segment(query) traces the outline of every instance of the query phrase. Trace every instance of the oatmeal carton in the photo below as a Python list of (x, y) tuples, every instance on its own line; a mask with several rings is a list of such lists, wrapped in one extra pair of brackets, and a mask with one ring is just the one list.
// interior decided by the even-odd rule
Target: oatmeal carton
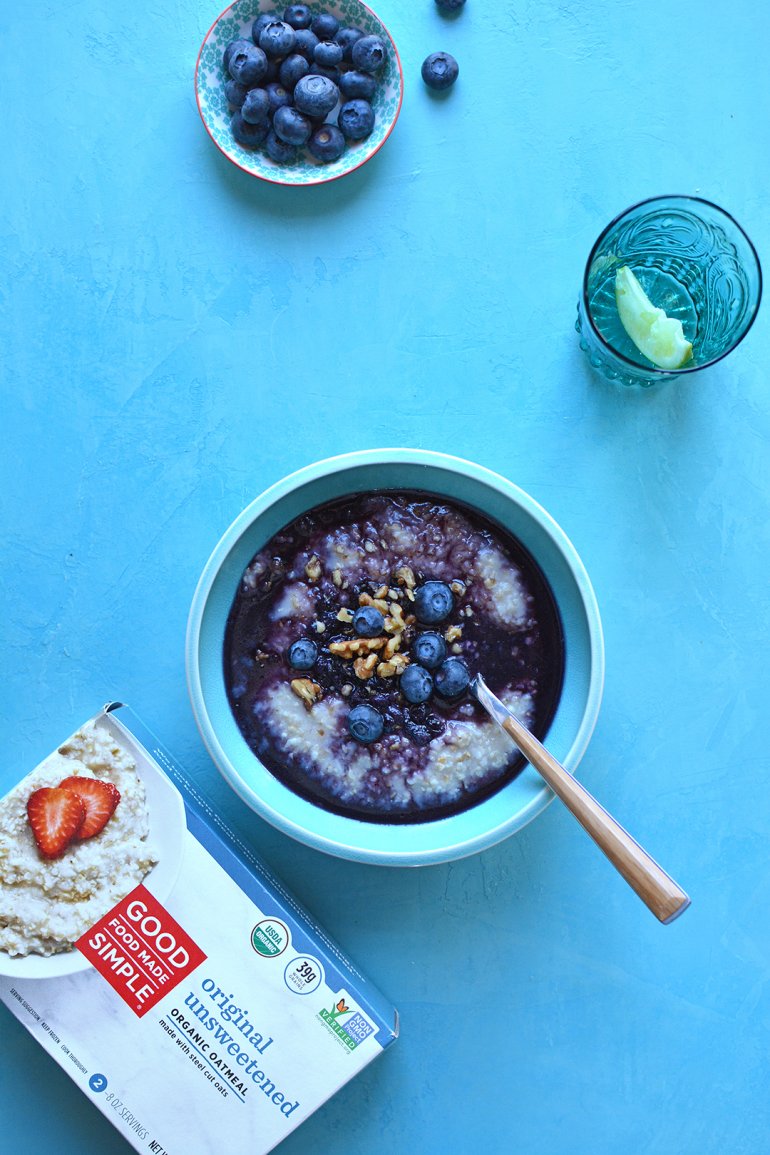
[(139, 1152), (193, 1155), (219, 1149), (225, 1135), (228, 1150), (256, 1155), (270, 1150), (397, 1037), (397, 1013), (210, 808), (159, 743), (126, 708), (114, 703), (81, 728), (0, 801), (0, 998)]

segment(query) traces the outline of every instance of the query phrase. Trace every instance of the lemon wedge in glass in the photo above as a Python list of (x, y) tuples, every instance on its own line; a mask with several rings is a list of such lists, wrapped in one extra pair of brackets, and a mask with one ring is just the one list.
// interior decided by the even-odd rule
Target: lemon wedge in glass
[(624, 329), (638, 350), (656, 366), (665, 370), (673, 370), (681, 367), (692, 358), (692, 344), (685, 338), (681, 321), (667, 316), (664, 310), (653, 305), (645, 293), (636, 276), (627, 265), (618, 270), (615, 280), (615, 296), (619, 317)]

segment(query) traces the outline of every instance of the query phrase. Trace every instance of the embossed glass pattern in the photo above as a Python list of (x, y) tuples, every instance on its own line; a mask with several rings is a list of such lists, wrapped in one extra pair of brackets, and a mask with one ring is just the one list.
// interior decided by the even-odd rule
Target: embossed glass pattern
[[(696, 197), (668, 196), (649, 199), (630, 208), (610, 223), (596, 242), (587, 263), (576, 323), (581, 347), (594, 367), (609, 379), (627, 385), (648, 386), (696, 371), (721, 359), (739, 343), (754, 322), (761, 296), (762, 280), (759, 262), (754, 246), (736, 221), (720, 207)], [(685, 338), (693, 343), (693, 357), (681, 369), (661, 370), (638, 351), (621, 324), (615, 300), (615, 274), (625, 264), (632, 269), (652, 303), (682, 322)]]

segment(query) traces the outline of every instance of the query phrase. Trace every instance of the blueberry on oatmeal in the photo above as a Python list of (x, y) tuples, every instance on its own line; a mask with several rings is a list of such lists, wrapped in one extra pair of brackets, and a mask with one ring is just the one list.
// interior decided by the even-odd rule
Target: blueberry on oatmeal
[(428, 670), (418, 664), (410, 664), (404, 671), (400, 678), (400, 689), (406, 700), (411, 703), (416, 704), (428, 701), (433, 691), (433, 679)]
[(381, 714), (373, 707), (367, 704), (361, 704), (353, 708), (348, 716), (348, 729), (351, 736), (357, 741), (363, 744), (369, 744), (377, 741), (382, 735), (384, 728), (384, 720)]
[(373, 638), (381, 635), (384, 629), (385, 620), (383, 615), (376, 607), (369, 605), (363, 605), (356, 610), (352, 619), (352, 625), (355, 632), (361, 638)]
[(312, 669), (315, 665), (318, 659), (318, 647), (314, 642), (308, 639), (301, 639), (296, 641), (289, 647), (288, 654), (288, 660), (291, 667), (296, 670), (305, 671)]
[(454, 607), (454, 597), (448, 584), (436, 581), (428, 581), (417, 589), (414, 596), (414, 610), (418, 621), (422, 624), (437, 624), (444, 621), (450, 614)]
[(412, 646), (412, 652), (415, 660), (429, 670), (434, 670), (443, 662), (447, 655), (447, 644), (443, 636), (429, 630), (417, 636)]
[(458, 697), (466, 691), (470, 682), (470, 676), (467, 666), (459, 657), (449, 657), (437, 670), (434, 677), (435, 687), (438, 694), (447, 699), (453, 699)]

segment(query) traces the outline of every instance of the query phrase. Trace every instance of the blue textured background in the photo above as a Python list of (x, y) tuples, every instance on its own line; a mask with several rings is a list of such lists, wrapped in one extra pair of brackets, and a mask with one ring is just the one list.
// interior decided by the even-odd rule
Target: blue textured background
[[(4, 4), (0, 17), (2, 173), (0, 325), (3, 382), (0, 787), (4, 791), (110, 696), (126, 699), (173, 750), (248, 839), (401, 1008), (402, 1040), (284, 1143), (285, 1155), (335, 1152), (580, 1155), (760, 1155), (770, 1149), (770, 918), (767, 668), (770, 542), (767, 305), (745, 343), (722, 364), (679, 385), (641, 393), (618, 391), (589, 373), (572, 324), (585, 257), (600, 228), (628, 203), (662, 192), (699, 193), (734, 212), (765, 257), (770, 251), (770, 87), (762, 58), (770, 20), (756, 0), (728, 4), (470, 0), (459, 20), (442, 20), (430, 0), (382, 0), (376, 6), (399, 44), (407, 80), (404, 108), (393, 136), (372, 163), (339, 183), (310, 190), (270, 188), (238, 172), (211, 146), (194, 107), (193, 70), (198, 47), (217, 10), (203, 3)], [(225, 788), (198, 740), (184, 686), (183, 641), (187, 610), (200, 569), (219, 535), (250, 498), (292, 469), (332, 453), (387, 444), (443, 449), (502, 471), (546, 506), (573, 540), (591, 573), (605, 622), (608, 676), (602, 714), (580, 776), (693, 894), (693, 908), (669, 929), (657, 924), (558, 805), (504, 845), (457, 864), (399, 872), (335, 861), (292, 842), (255, 819)], [(0, 1105), (5, 1151), (70, 1155), (129, 1149), (2, 1007)], [(431, 98), (418, 79), (422, 58), (440, 47), (457, 55), (462, 76), (447, 100)]]

